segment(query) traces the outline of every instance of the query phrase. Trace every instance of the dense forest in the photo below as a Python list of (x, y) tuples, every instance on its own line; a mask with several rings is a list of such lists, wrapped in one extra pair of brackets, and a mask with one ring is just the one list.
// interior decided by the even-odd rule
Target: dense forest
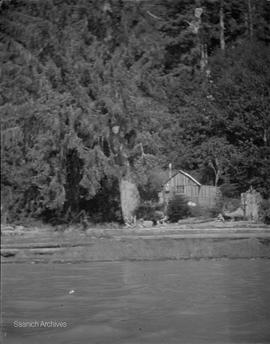
[(169, 163), (176, 169), (182, 169), (191, 173), (204, 183), (219, 186), (228, 197), (235, 197), (252, 186), (268, 199), (270, 190), (270, 1), (264, 0), (42, 0), (1, 0), (0, 5), (0, 55), (1, 67), (0, 90), (1, 132), (1, 179), (2, 215), (9, 222), (29, 217), (48, 220), (54, 218), (79, 219), (82, 212), (94, 221), (121, 220), (119, 183), (126, 178), (136, 184), (142, 199), (154, 200)]

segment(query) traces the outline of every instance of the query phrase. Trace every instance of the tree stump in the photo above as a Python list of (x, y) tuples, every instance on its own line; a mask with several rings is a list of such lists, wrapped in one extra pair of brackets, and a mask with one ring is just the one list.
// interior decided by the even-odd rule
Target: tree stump
[(258, 192), (251, 187), (247, 192), (241, 194), (241, 202), (244, 213), (246, 219), (252, 221), (256, 221), (256, 223), (259, 219), (259, 213), (260, 205), (262, 201), (262, 197), (259, 192)]

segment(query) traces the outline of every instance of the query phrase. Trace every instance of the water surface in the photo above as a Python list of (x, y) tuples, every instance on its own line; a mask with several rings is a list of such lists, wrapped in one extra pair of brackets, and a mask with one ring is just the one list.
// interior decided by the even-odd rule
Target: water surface
[[(222, 260), (194, 260), (155, 262), (128, 262), (61, 264), (3, 264), (2, 269), (2, 312), (4, 343), (33, 344), (53, 343), (88, 344), (133, 344), (151, 343), (156, 344), (221, 343), (270, 343), (270, 260)], [(18, 327), (28, 321), (37, 324), (44, 322), (65, 323), (67, 327)]]

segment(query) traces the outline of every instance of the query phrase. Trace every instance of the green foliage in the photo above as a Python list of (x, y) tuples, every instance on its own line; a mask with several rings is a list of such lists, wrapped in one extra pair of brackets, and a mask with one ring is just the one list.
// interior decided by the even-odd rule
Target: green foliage
[(158, 201), (159, 197), (158, 194), (161, 190), (164, 184), (167, 180), (168, 178), (168, 174), (166, 171), (162, 170), (159, 168), (154, 168), (147, 171), (145, 171), (145, 182), (140, 184), (139, 188), (140, 196), (142, 200), (147, 201)]
[(220, 190), (222, 194), (223, 198), (233, 198), (239, 196), (240, 196), (237, 190), (237, 184), (227, 183), (222, 183), (224, 184), (220, 185)]
[[(270, 86), (269, 33), (267, 23), (270, 1), (255, 2), (249, 10), (245, 0), (224, 1), (224, 11), (226, 51), (220, 53), (219, 0), (203, 0), (200, 4), (203, 10), (200, 24), (193, 12), (198, 5), (187, 0), (162, 2), (104, 1), (5, 1), (0, 4), (0, 48), (1, 78), (0, 82), (1, 142), (1, 193), (4, 217), (9, 221), (32, 217), (78, 218), (83, 208), (87, 217), (101, 221), (107, 213), (110, 219), (119, 219), (119, 190), (117, 184), (121, 178), (132, 175), (144, 200), (155, 200), (163, 179), (161, 171), (172, 161), (174, 168), (186, 169), (199, 175), (202, 181), (211, 184), (234, 184), (236, 192), (244, 191), (251, 185), (265, 196), (269, 195), (270, 174), (269, 90)], [(103, 203), (108, 195), (111, 212), (104, 213)], [(207, 57), (205, 68), (201, 70), (202, 46)], [(116, 126), (120, 129), (116, 134), (113, 130)], [(93, 208), (94, 199), (99, 206)], [(193, 28), (199, 23), (198, 32)], [(115, 180), (111, 185), (107, 180)]]
[[(269, 172), (270, 161), (269, 149), (270, 127), (268, 109), (270, 105), (270, 96), (269, 92), (270, 86), (270, 69), (269, 48), (261, 44), (256, 43), (247, 45), (243, 44), (240, 48), (230, 50), (227, 59), (219, 58), (213, 62), (213, 80), (212, 93), (214, 100), (213, 102), (217, 108), (217, 114), (212, 120), (212, 125), (218, 136), (224, 135), (231, 146), (233, 145), (235, 152), (232, 156), (231, 162), (233, 167), (230, 173), (230, 182), (238, 184), (241, 191), (245, 191), (249, 185), (252, 185), (266, 196), (269, 192)], [(224, 71), (221, 75), (221, 70)]]
[(176, 195), (173, 199), (169, 201), (167, 211), (167, 215), (170, 222), (176, 222), (179, 220), (189, 216), (190, 215), (190, 211), (186, 201), (184, 197), (180, 195)]
[(200, 218), (204, 219), (215, 218), (221, 213), (222, 213), (222, 209), (221, 205), (218, 205), (214, 207), (210, 208), (203, 207), (199, 205), (197, 205), (193, 207), (189, 207), (189, 215), (192, 217)]
[[(146, 60), (156, 58), (158, 52), (149, 39), (142, 48), (138, 43), (138, 37), (129, 37), (130, 29), (127, 19), (137, 14), (130, 12), (127, 5), (127, 12), (123, 13), (117, 1), (113, 4), (111, 14), (105, 12), (101, 4), (91, 6), (82, 0), (74, 6), (75, 2), (60, 2), (56, 5), (52, 3), (21, 4), (15, 9), (12, 3), (4, 7), (5, 16), (1, 33), (3, 37), (4, 62), (2, 85), (5, 97), (3, 107), (3, 125), (6, 135), (3, 135), (3, 166), (4, 202), (11, 221), (17, 213), (16, 204), (31, 216), (39, 216), (43, 213), (53, 213), (66, 217), (80, 211), (81, 201), (99, 198), (101, 188), (105, 191), (102, 181), (106, 178), (121, 178), (127, 171), (127, 166), (131, 166), (140, 183), (144, 182), (144, 171), (154, 165), (158, 148), (155, 140), (157, 125), (152, 124), (146, 111), (152, 111), (152, 122), (157, 122), (155, 115), (162, 115), (157, 101), (143, 94), (138, 87), (143, 82), (147, 90), (151, 85), (147, 86), (152, 76), (146, 62), (135, 60), (135, 54), (149, 55)], [(8, 134), (15, 127), (23, 133), (15, 136), (16, 140), (22, 137), (19, 148), (13, 136)], [(113, 135), (112, 128), (116, 123), (120, 128), (120, 135)], [(116, 198), (120, 191), (110, 190)], [(143, 153), (138, 146), (138, 141), (142, 143)], [(15, 192), (20, 186), (19, 199)], [(26, 30), (19, 30), (19, 26), (25, 26)], [(9, 173), (10, 167), (14, 172), (14, 176)], [(5, 194), (13, 195), (7, 198)], [(152, 53), (148, 53), (151, 46)], [(143, 35), (143, 31), (137, 35)]]
[(199, 205), (194, 205), (196, 206), (189, 207), (190, 212), (190, 216), (193, 217), (207, 217), (207, 214), (204, 208)]
[(226, 139), (222, 137), (212, 137), (201, 144), (200, 151), (198, 158), (198, 162), (200, 159), (199, 165), (201, 169), (205, 168), (211, 170), (208, 174), (213, 176), (213, 184), (217, 187), (221, 179), (225, 180), (233, 166), (234, 157), (236, 154), (236, 150), (234, 146), (228, 143)]

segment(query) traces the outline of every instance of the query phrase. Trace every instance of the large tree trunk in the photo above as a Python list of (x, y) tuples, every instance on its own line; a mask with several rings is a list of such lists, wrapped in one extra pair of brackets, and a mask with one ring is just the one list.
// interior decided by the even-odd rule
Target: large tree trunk
[(224, 30), (225, 32), (224, 17), (224, 0), (220, 0), (220, 11), (219, 15), (220, 23), (220, 47), (222, 51), (225, 51), (225, 37)]
[(132, 223), (134, 218), (134, 213), (139, 204), (140, 199), (138, 190), (136, 185), (133, 181), (125, 179), (121, 179), (120, 182), (120, 195), (121, 203), (122, 215), (125, 223), (128, 224)]
[[(119, 167), (119, 182), (120, 200), (122, 215), (124, 221), (127, 225), (133, 223), (134, 217), (134, 213), (139, 204), (140, 200), (139, 192), (133, 176), (132, 170), (129, 161), (130, 155), (134, 147), (135, 142), (136, 134), (135, 130), (125, 131), (121, 128), (121, 123), (115, 122), (111, 127), (111, 136), (110, 141), (111, 151), (116, 155), (118, 159), (117, 163)], [(142, 144), (137, 145), (140, 147), (143, 155), (144, 153)], [(121, 138), (124, 137), (125, 139)]]
[(123, 219), (126, 224), (130, 224), (133, 223), (134, 215), (134, 213), (140, 202), (140, 198), (139, 193), (137, 186), (133, 180), (132, 177), (129, 166), (127, 166), (127, 173), (122, 177), (121, 177), (119, 182), (120, 194), (121, 207)]

